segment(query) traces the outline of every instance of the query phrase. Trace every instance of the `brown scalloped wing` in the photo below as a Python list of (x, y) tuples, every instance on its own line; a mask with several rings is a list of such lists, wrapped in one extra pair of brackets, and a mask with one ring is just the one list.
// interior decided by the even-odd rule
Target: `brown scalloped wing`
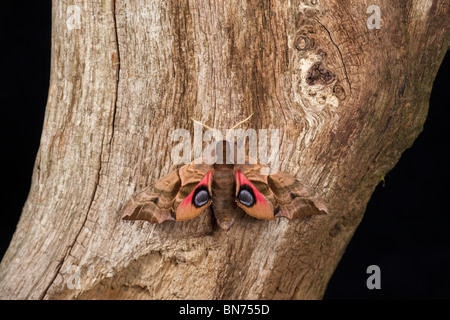
[(154, 223), (161, 223), (166, 220), (174, 220), (173, 205), (175, 198), (179, 191), (181, 186), (181, 181), (178, 174), (178, 171), (174, 171), (165, 176), (157, 181), (152, 185), (134, 194), (124, 207), (122, 211), (122, 219), (129, 220), (145, 220)]
[(327, 214), (328, 212), (324, 202), (316, 193), (304, 186), (297, 180), (293, 177), (283, 172), (278, 172), (275, 174), (268, 176), (268, 184), (275, 198), (280, 210), (276, 215), (279, 217), (285, 217), (289, 219), (293, 219), (300, 218), (304, 216), (322, 214)]
[(206, 164), (196, 164), (192, 163), (182, 167), (178, 170), (172, 172), (158, 180), (152, 185), (134, 194), (126, 204), (122, 210), (122, 219), (129, 220), (145, 220), (154, 223), (161, 223), (166, 220), (176, 220), (176, 210), (178, 206), (193, 190), (207, 173), (210, 169), (210, 166)]

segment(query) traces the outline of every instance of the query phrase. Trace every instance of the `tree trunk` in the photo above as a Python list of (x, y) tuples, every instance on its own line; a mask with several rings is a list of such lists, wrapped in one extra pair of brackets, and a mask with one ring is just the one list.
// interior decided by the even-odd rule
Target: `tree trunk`
[[(314, 0), (292, 1), (160, 1), (107, 0), (103, 1), (75, 1), (71, 7), (62, 1), (53, 1), (51, 78), (44, 127), (34, 170), (31, 189), (15, 234), (0, 267), (0, 299), (23, 299), (317, 299), (322, 297), (328, 282), (361, 218), (372, 191), (419, 134), (426, 118), (432, 83), (449, 44), (449, 2), (444, 0), (397, 1), (377, 0), (381, 16), (381, 28), (369, 28), (365, 21), (373, 21), (370, 1)], [(215, 227), (209, 212), (187, 222), (166, 222), (157, 226), (143, 221), (129, 222), (120, 219), (120, 209), (132, 194), (175, 169), (170, 157), (172, 147), (171, 132), (181, 127), (193, 131), (191, 117), (215, 128), (228, 128), (253, 113), (246, 127), (257, 129), (280, 129), (280, 170), (295, 176), (323, 197), (330, 214), (295, 220), (262, 221), (241, 215), (228, 233)]]

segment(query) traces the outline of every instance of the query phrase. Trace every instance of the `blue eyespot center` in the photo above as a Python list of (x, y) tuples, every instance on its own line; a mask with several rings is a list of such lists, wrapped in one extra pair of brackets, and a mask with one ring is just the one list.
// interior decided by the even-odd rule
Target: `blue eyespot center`
[(254, 205), (256, 201), (255, 200), (255, 196), (252, 189), (245, 185), (243, 185), (240, 190), (238, 196), (239, 202), (244, 205), (248, 207), (250, 207)]
[(193, 202), (194, 206), (199, 207), (203, 206), (207, 203), (208, 203), (210, 197), (208, 191), (204, 189), (199, 189), (194, 196), (194, 200)]

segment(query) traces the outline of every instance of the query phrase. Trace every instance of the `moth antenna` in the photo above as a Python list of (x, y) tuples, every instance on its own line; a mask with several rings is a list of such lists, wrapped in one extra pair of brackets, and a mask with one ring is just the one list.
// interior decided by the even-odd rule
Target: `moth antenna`
[(191, 117), (190, 118), (191, 120), (198, 124), (199, 124), (204, 127), (210, 130), (214, 130), (214, 129), (196, 120)]
[(235, 129), (237, 127), (243, 123), (247, 121), (252, 117), (254, 113), (253, 113), (245, 119), (239, 122), (230, 129), (231, 130)]
[[(253, 115), (255, 113), (253, 113), (245, 119), (239, 122), (231, 128), (231, 130), (235, 129), (235, 128), (249, 120)], [(214, 129), (204, 124), (199, 121), (196, 120), (191, 117), (190, 118), (191, 120), (198, 124), (199, 124), (204, 127), (210, 130), (214, 130)]]

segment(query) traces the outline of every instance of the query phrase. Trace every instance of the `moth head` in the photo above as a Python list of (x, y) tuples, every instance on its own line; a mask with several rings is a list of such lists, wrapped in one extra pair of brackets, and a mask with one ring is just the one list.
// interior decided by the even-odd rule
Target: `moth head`
[(235, 164), (236, 162), (237, 156), (236, 147), (231, 141), (227, 140), (221, 140), (216, 143), (216, 147), (214, 151), (213, 152), (213, 156), (217, 156), (216, 164)]

